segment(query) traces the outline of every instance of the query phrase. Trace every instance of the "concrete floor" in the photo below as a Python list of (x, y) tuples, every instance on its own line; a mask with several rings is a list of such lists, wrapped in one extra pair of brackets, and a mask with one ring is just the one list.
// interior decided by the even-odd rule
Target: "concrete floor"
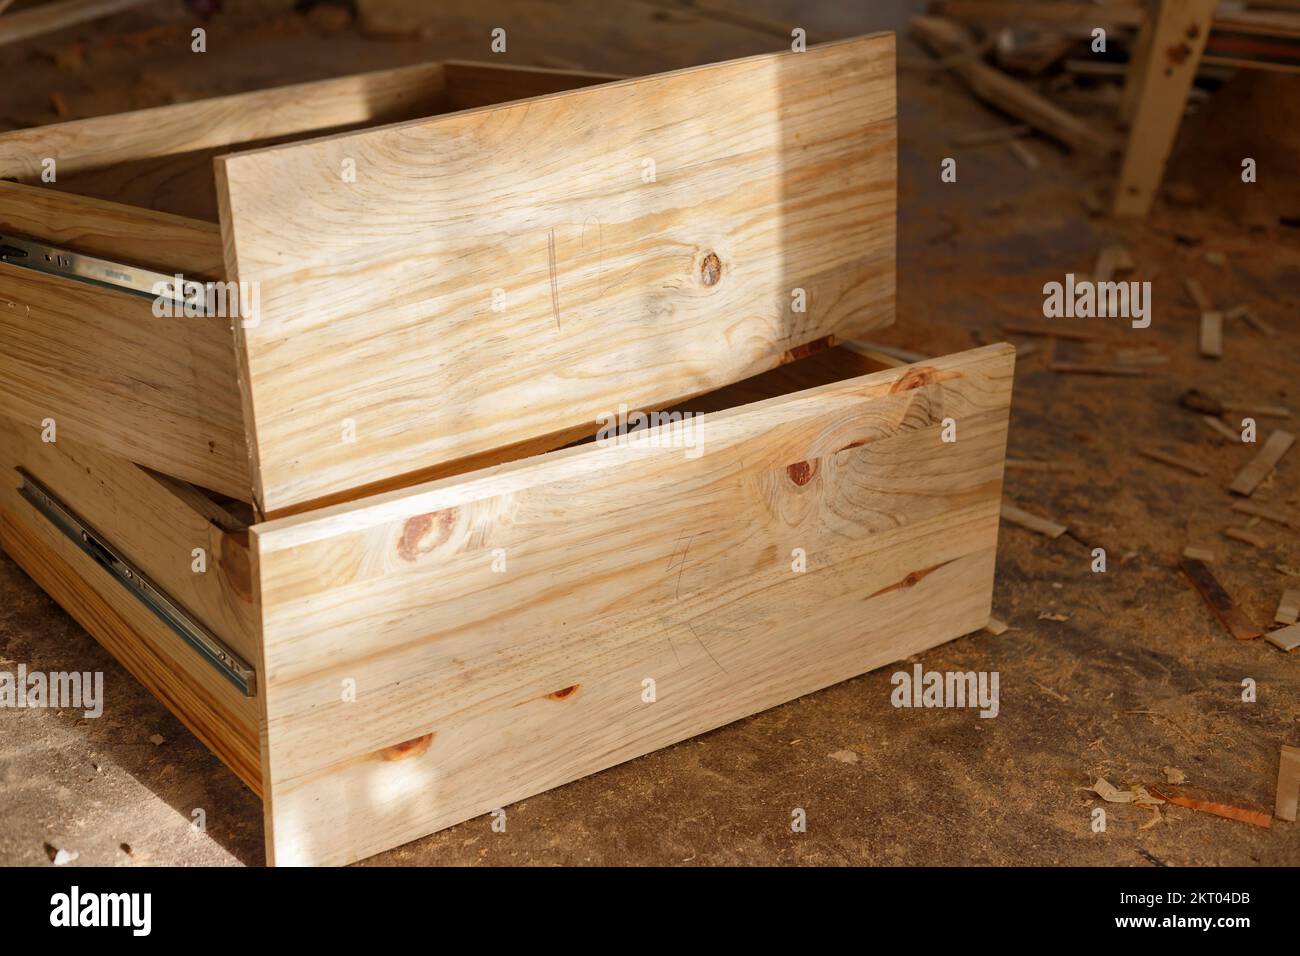
[[(1270, 544), (1261, 550), (1222, 538), (1220, 528), (1241, 524), (1224, 486), (1253, 452), (1221, 441), (1175, 401), (1191, 385), (1235, 397), (1296, 405), (1300, 244), (1294, 229), (1261, 236), (1192, 209), (1160, 209), (1148, 225), (1122, 226), (1086, 215), (1080, 197), (1111, 180), (1111, 166), (1066, 155), (1041, 139), (1029, 143), (1044, 165), (1028, 172), (1003, 145), (953, 151), (950, 136), (1006, 122), (977, 105), (954, 79), (937, 71), (908, 68), (900, 76), (901, 142), (899, 317), (881, 340), (933, 355), (1003, 338), (1002, 322), (1041, 320), (1042, 283), (1091, 269), (1103, 241), (1121, 238), (1154, 286), (1155, 322), (1131, 342), (1163, 348), (1172, 361), (1144, 379), (1104, 379), (1052, 373), (1041, 348), (1018, 363), (1009, 454), (1065, 462), (1068, 473), (1008, 471), (1006, 498), (1072, 524), (1077, 533), (1053, 541), (1003, 523), (994, 613), (1013, 626), (1002, 636), (979, 632), (922, 655), (926, 670), (998, 670), (1002, 711), (989, 721), (968, 710), (894, 710), (888, 667), (512, 806), (505, 834), (481, 817), (365, 862), (384, 865), (563, 864), (1299, 864), (1300, 828), (1278, 821), (1268, 830), (1172, 806), (1153, 816), (1133, 806), (1110, 805), (1107, 832), (1092, 833), (1090, 784), (1100, 775), (1120, 786), (1161, 783), (1165, 765), (1185, 771), (1188, 792), (1258, 809), (1271, 809), (1280, 743), (1300, 744), (1300, 659), (1260, 642), (1231, 641), (1173, 567), (1184, 543), (1206, 543), (1219, 553), (1216, 573), (1256, 622), (1269, 621), (1283, 588), (1300, 586), (1276, 567), (1300, 568), (1300, 540), (1276, 526), (1257, 527)], [(16, 126), (57, 120), (41, 91), (56, 91), (74, 116), (448, 56), (474, 58), (492, 24), (510, 25), (514, 61), (639, 73), (779, 48), (778, 30), (664, 3), (451, 3), (422, 37), (397, 16), (357, 24), (322, 10), (305, 20), (272, 3), (234, 2), (210, 27), (206, 60), (176, 48), (190, 27), (171, 7), (112, 18), (98, 31), (72, 31), (0, 49), (5, 75), (26, 70), (22, 90), (0, 89), (0, 123)], [(0, 711), (0, 865), (43, 865), (59, 847), (80, 853), (76, 864), (261, 864), (261, 803), (8, 559), (0, 555), (0, 669), (104, 670), (107, 701), (101, 720), (58, 711)], [(1233, 324), (1222, 362), (1197, 357), (1195, 313), (1180, 289), (1183, 275), (1195, 276), (1221, 302), (1248, 301), (1282, 332), (1274, 340)], [(811, 40), (901, 26), (908, 4), (879, 5), (860, 15), (828, 2), (806, 14)], [(1255, 498), (1274, 507), (1297, 510), (1300, 451), (1293, 451)], [(1177, 448), (1213, 471), (1201, 480), (1138, 456), (1148, 446)], [(765, 3), (768, 19), (800, 23), (795, 3)], [(1091, 573), (1091, 548), (1101, 543), (1111, 557), (1107, 574)], [(939, 162), (958, 155), (959, 183), (940, 184)], [(807, 833), (789, 831), (792, 807), (807, 809)], [(1258, 702), (1240, 701), (1244, 677), (1257, 681)], [(189, 826), (195, 807), (206, 814), (206, 833)], [(1206, 264), (1206, 249), (1227, 255), (1227, 267)]]

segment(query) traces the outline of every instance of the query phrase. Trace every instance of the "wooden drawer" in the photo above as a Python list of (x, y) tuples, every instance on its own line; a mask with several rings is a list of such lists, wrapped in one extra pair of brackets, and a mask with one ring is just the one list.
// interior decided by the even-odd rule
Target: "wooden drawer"
[[(632, 80), (451, 62), (0, 134), (0, 192), (0, 243), (34, 239), (57, 251), (30, 250), (27, 259), (55, 275), (0, 261), (0, 413), (28, 428), (53, 419), (61, 436), (254, 505), (261, 515), (283, 515), (550, 447), (585, 434), (595, 417), (619, 406), (660, 407), (772, 368), (809, 346), (850, 339), (893, 320), (897, 141), (893, 36), (880, 35)], [(129, 266), (194, 280), (241, 284), (246, 316), (158, 317), (153, 296), (123, 292)], [(80, 265), (101, 282), (69, 277)], [(43, 182), (50, 159), (56, 182)]]
[[(36, 427), (5, 425), (1, 434), (0, 543), (265, 799), (268, 860), (281, 864), (345, 864), (979, 629), (989, 618), (1014, 352), (996, 345), (899, 368), (878, 370), (848, 347), (831, 348), (686, 403), (678, 412), (703, 412), (622, 438), (582, 443), (244, 527), (234, 505), (63, 438), (45, 445)], [(44, 493), (252, 670), (244, 690), (53, 521)], [(195, 547), (209, 555), (204, 572), (192, 569)]]

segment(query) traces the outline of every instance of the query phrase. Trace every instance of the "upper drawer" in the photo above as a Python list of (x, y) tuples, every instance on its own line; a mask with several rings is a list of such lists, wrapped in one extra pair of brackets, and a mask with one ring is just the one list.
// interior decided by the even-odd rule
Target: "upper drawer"
[[(893, 320), (897, 140), (893, 37), (882, 34), (794, 53), (776, 54), (537, 96), (485, 107), (464, 93), (443, 105), (458, 112), (219, 156), (213, 165), (227, 280), (240, 283), (254, 309), (234, 323), (234, 355), (248, 444), (251, 497), (270, 514), (368, 490), (507, 447), (547, 446), (587, 432), (621, 406), (661, 406), (771, 368), (811, 341), (850, 338)], [(494, 69), (455, 67), (461, 86), (489, 83), (479, 102), (508, 98)]]

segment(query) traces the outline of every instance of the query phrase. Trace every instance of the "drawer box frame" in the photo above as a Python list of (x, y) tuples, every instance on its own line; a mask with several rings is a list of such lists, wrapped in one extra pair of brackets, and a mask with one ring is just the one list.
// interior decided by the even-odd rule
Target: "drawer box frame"
[[(0, 231), (170, 274), (263, 284), (260, 321), (158, 318), (139, 295), (0, 264), (0, 545), (263, 799), (269, 864), (346, 864), (982, 628), (989, 616), (1015, 352), (1002, 344), (890, 369), (871, 364), (852, 339), (893, 319), (896, 193), (893, 37), (883, 35), (635, 80), (463, 64), (437, 64), (1, 135)], [(592, 422), (620, 407), (694, 413), (610, 442), (598, 440)], [(518, 293), (508, 315), (495, 318), (486, 304), (497, 281)], [(326, 187), (347, 158), (362, 173), (355, 190)], [(60, 156), (59, 188), (39, 186), (40, 155)], [(332, 440), (341, 417), (361, 424), (354, 448)], [(649, 181), (640, 178), (647, 150), (661, 160)]]
[[(977, 630), (989, 619), (1014, 353), (1001, 345), (805, 387), (843, 374), (858, 361), (845, 347), (830, 350), (701, 399), (704, 452), (692, 458), (682, 422), (660, 425), (621, 445), (584, 444), (240, 529), (193, 504), (198, 492), (92, 449), (42, 443), (34, 429), (3, 428), (6, 483), (0, 505), (0, 544), (265, 800), (268, 862), (328, 865), (353, 861)], [(166, 586), (212, 630), (256, 664), (256, 696), (244, 695), (63, 534), (21, 492), (26, 471)], [(204, 575), (189, 570), (195, 546), (214, 556)], [(957, 441), (943, 441), (944, 421), (956, 422)]]

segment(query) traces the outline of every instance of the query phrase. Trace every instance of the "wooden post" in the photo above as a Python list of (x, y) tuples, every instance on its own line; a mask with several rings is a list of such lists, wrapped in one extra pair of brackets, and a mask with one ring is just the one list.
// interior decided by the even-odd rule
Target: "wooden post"
[(1135, 67), (1143, 71), (1137, 78), (1137, 104), (1113, 208), (1116, 217), (1143, 218), (1148, 214), (1158, 188), (1179, 127), (1191, 85), (1196, 74), (1212, 22), (1216, 0), (1161, 0), (1151, 32), (1150, 50)]

